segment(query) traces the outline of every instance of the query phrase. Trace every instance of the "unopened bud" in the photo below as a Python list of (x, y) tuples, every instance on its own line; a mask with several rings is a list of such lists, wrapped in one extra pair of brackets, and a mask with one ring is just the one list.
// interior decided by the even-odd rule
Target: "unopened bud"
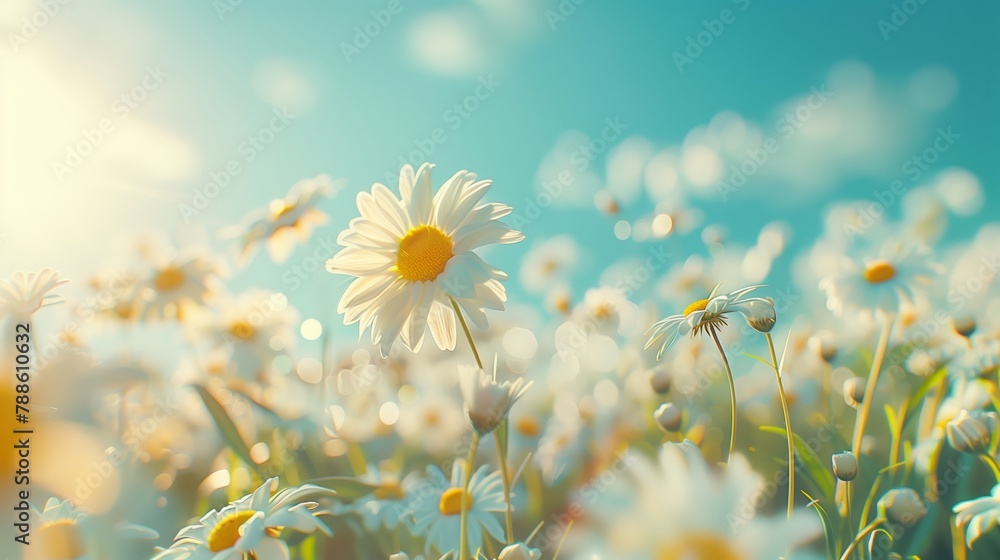
[(952, 318), (953, 326), (957, 333), (967, 338), (976, 330), (977, 326), (975, 318), (969, 314), (960, 314), (962, 315), (957, 315)]
[(530, 548), (526, 545), (522, 543), (515, 543), (504, 548), (500, 553), (496, 560), (539, 560), (541, 557), (541, 551), (538, 549)]
[(848, 379), (844, 382), (843, 390), (845, 401), (848, 405), (855, 408), (863, 402), (866, 385), (866, 380), (863, 378), (855, 376)]
[(680, 429), (682, 422), (682, 413), (681, 409), (672, 403), (663, 403), (654, 413), (654, 418), (661, 429), (667, 432), (675, 432)]
[(992, 447), (994, 435), (1000, 425), (1000, 416), (995, 412), (975, 411), (971, 413), (963, 409), (956, 418), (946, 424), (946, 433), (949, 444), (958, 451), (966, 453), (977, 454), (988, 452)]
[(919, 521), (927, 514), (927, 508), (916, 491), (910, 488), (904, 487), (889, 490), (878, 500), (878, 509), (880, 516), (891, 522), (911, 526)]
[(662, 368), (658, 368), (653, 370), (650, 376), (650, 382), (654, 391), (659, 394), (664, 394), (670, 391), (672, 383), (672, 375), (666, 370)]
[(846, 451), (832, 456), (832, 460), (833, 472), (838, 479), (845, 482), (853, 480), (857, 476), (858, 470), (858, 462), (856, 457), (851, 451)]

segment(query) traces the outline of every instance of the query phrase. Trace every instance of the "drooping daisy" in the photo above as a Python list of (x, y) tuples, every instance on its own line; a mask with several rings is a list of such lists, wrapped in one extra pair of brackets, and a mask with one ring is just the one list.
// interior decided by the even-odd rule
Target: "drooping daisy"
[(524, 383), (524, 378), (498, 383), (496, 379), (496, 359), (493, 374), (489, 375), (484, 370), (469, 366), (459, 369), (459, 380), (465, 404), (466, 417), (472, 427), (481, 434), (487, 434), (496, 429), (506, 418), (514, 404), (527, 390), (532, 383)]
[(223, 231), (223, 237), (239, 237), (241, 245), (239, 259), (240, 264), (245, 264), (254, 256), (260, 244), (264, 243), (272, 260), (279, 264), (285, 262), (297, 244), (307, 240), (315, 227), (327, 224), (328, 216), (316, 207), (324, 198), (332, 196), (336, 191), (336, 187), (328, 175), (321, 175), (314, 178), (301, 180), (294, 185), (283, 199), (274, 199), (266, 209), (249, 215), (243, 225)]
[(877, 311), (897, 313), (903, 303), (912, 303), (919, 292), (920, 287), (929, 283), (940, 271), (939, 267), (929, 260), (928, 252), (917, 250), (905, 250), (899, 243), (885, 244), (877, 257), (858, 260), (845, 257), (841, 260), (840, 272), (821, 281), (820, 286), (827, 293), (827, 307), (839, 316), (850, 310), (871, 313)]
[(425, 537), (427, 554), (434, 548), (443, 554), (460, 548), (460, 519), (463, 499), (467, 503), (468, 526), (468, 545), (471, 550), (477, 550), (483, 545), (484, 531), (495, 540), (504, 541), (504, 531), (495, 514), (505, 511), (502, 480), (499, 472), (491, 472), (485, 464), (472, 474), (467, 494), (462, 488), (465, 470), (464, 462), (456, 461), (453, 465), (450, 482), (435, 466), (428, 466), (425, 486), (417, 490), (411, 502), (414, 524), (413, 533)]
[(962, 502), (954, 506), (953, 511), (956, 515), (955, 522), (957, 527), (968, 526), (966, 530), (966, 542), (971, 550), (975, 541), (998, 525), (1000, 525), (1000, 484), (996, 484), (988, 496)]
[(332, 531), (316, 517), (326, 512), (316, 510), (319, 504), (311, 499), (327, 498), (335, 495), (332, 490), (310, 485), (286, 489), (273, 494), (279, 481), (276, 477), (268, 480), (253, 493), (227, 506), (220, 511), (212, 510), (196, 524), (182, 529), (177, 535), (171, 547), (159, 553), (153, 560), (240, 560), (249, 554), (258, 559), (289, 560), (290, 556), (287, 545), (277, 537), (282, 528), (290, 528), (303, 533), (311, 533), (318, 530), (332, 537)]
[(221, 266), (215, 259), (196, 248), (189, 248), (176, 252), (164, 247), (147, 247), (142, 250), (150, 262), (150, 268), (146, 276), (139, 279), (134, 287), (139, 301), (139, 316), (146, 319), (167, 318), (183, 319), (187, 311), (201, 306), (209, 295), (219, 291), (220, 282), (218, 277), (222, 270)]
[(657, 359), (681, 336), (689, 334), (694, 337), (704, 331), (715, 333), (721, 328), (727, 325), (727, 315), (738, 311), (752, 328), (762, 332), (769, 332), (776, 320), (776, 316), (773, 303), (765, 298), (745, 298), (746, 294), (761, 286), (753, 286), (722, 295), (717, 295), (718, 285), (708, 297), (694, 301), (680, 314), (670, 316), (659, 321), (650, 328), (650, 336), (644, 348), (648, 348), (657, 343), (661, 344), (657, 353)]
[(421, 346), (427, 326), (440, 349), (453, 350), (456, 342), (455, 305), (465, 312), (478, 327), (485, 328), (487, 324), (485, 309), (503, 309), (507, 294), (501, 282), (508, 275), (484, 262), (473, 250), (486, 245), (516, 243), (524, 236), (498, 220), (513, 210), (508, 206), (497, 203), (479, 203), (492, 183), (487, 180), (476, 180), (476, 174), (461, 171), (452, 176), (435, 195), (431, 191), (431, 164), (424, 164), (416, 172), (407, 164), (399, 174), (399, 199), (382, 184), (375, 184), (370, 192), (359, 192), (357, 202), (361, 217), (352, 220), (349, 228), (339, 235), (338, 243), (346, 247), (326, 263), (328, 272), (356, 276), (337, 306), (347, 325), (358, 323), (362, 333), (370, 327), (372, 340), (385, 357), (398, 336), (411, 351)]
[(0, 316), (11, 316), (17, 319), (27, 319), (42, 307), (62, 302), (64, 297), (49, 292), (70, 281), (59, 277), (59, 273), (49, 268), (45, 268), (38, 272), (25, 273), (20, 271), (14, 273), (10, 279), (0, 279)]

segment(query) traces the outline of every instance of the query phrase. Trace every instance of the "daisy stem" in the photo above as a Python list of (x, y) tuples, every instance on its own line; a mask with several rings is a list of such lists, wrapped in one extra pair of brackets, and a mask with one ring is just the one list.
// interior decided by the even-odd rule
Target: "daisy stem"
[(460, 545), (459, 552), (460, 560), (464, 560), (468, 559), (467, 527), (468, 507), (469, 503), (468, 496), (469, 488), (475, 455), (479, 442), (479, 433), (474, 430), (467, 459), (465, 466), (461, 500), (460, 531)]
[(505, 512), (506, 534), (506, 542), (508, 546), (514, 543), (513, 533), (512, 509), (510, 497), (511, 493), (509, 473), (505, 458), (506, 453), (503, 451), (499, 433), (495, 430), (493, 433), (496, 446), (501, 477), (504, 488), (504, 494), (506, 506)]
[(776, 376), (779, 398), (782, 408), (785, 423), (788, 452), (788, 475), (789, 479), (787, 511), (788, 518), (791, 518), (794, 506), (795, 486), (794, 482), (795, 468), (795, 460), (792, 429), (788, 404), (782, 381), (780, 369), (777, 359), (772, 337), (770, 333), (765, 333), (765, 337), (767, 341), (773, 368)]
[(730, 391), (731, 409), (731, 428), (729, 450), (727, 457), (727, 465), (731, 457), (735, 446), (736, 424), (736, 417), (737, 411), (735, 387), (734, 379), (728, 359), (715, 329), (709, 329), (712, 337), (721, 355), (726, 373)]
[(479, 368), (485, 370), (476, 345), (474, 341), (470, 330), (462, 312), (458, 304), (454, 298), (449, 296), (449, 299), (462, 327), (470, 346), (476, 361)]
[(882, 518), (877, 518), (857, 534), (857, 535), (845, 551), (841, 557), (841, 560), (848, 560), (855, 549), (867, 535), (871, 533), (886, 521)]
[(996, 479), (997, 483), (1000, 483), (1000, 465), (995, 458), (988, 453), (981, 453), (980, 456), (983, 462), (987, 464), (991, 468), (994, 475)]
[(865, 428), (874, 398), (875, 390), (888, 344), (889, 337), (892, 327), (894, 318), (892, 314), (887, 314), (876, 349), (862, 402), (856, 420), (852, 443), (852, 451), (856, 457), (860, 457), (860, 451)]

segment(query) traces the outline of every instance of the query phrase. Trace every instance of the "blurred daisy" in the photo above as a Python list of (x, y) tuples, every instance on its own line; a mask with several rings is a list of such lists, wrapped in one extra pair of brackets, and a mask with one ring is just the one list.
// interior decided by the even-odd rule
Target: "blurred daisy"
[(554, 284), (565, 279), (576, 266), (579, 256), (579, 247), (577, 243), (570, 235), (559, 235), (552, 238), (534, 243), (528, 252), (522, 257), (519, 279), (521, 283), (528, 292), (535, 294), (541, 294)]
[(409, 525), (410, 517), (410, 511), (407, 490), (413, 490), (417, 483), (416, 477), (409, 476), (401, 482), (397, 474), (384, 471), (373, 465), (369, 465), (366, 474), (360, 477), (359, 480), (374, 485), (376, 489), (357, 505), (364, 527), (370, 531), (377, 531), (381, 526), (391, 531), (395, 530), (402, 524)]
[(302, 533), (311, 533), (318, 530), (332, 537), (330, 529), (316, 517), (325, 512), (315, 511), (319, 504), (309, 499), (334, 496), (334, 491), (310, 485), (284, 490), (271, 495), (278, 483), (278, 478), (270, 478), (253, 493), (227, 506), (220, 511), (212, 510), (196, 524), (183, 529), (178, 533), (172, 546), (156, 555), (153, 560), (239, 560), (249, 555), (258, 559), (289, 560), (290, 556), (287, 545), (277, 537), (283, 528), (290, 528)]
[(287, 298), (282, 293), (251, 289), (235, 297), (224, 297), (220, 303), (218, 312), (197, 317), (190, 322), (187, 335), (193, 342), (206, 341), (214, 351), (225, 352), (228, 357), (228, 367), (236, 374), (245, 379), (259, 378), (270, 366), (274, 358), (284, 352), (295, 339), (293, 327), (298, 324), (298, 313), (288, 305)]
[(297, 244), (306, 242), (315, 227), (327, 224), (328, 216), (316, 207), (323, 199), (331, 196), (337, 191), (335, 186), (328, 175), (321, 175), (315, 178), (302, 180), (295, 184), (284, 198), (273, 200), (266, 209), (248, 216), (243, 225), (223, 231), (223, 237), (239, 237), (241, 245), (238, 261), (241, 265), (249, 261), (255, 254), (260, 244), (264, 243), (272, 260), (279, 264), (285, 262)]
[(609, 286), (588, 289), (585, 293), (583, 302), (574, 310), (572, 318), (579, 323), (588, 325), (591, 330), (613, 337), (619, 335), (626, 336), (633, 335), (639, 312), (638, 307), (628, 299), (623, 291)]
[(987, 379), (995, 379), (1000, 368), (1000, 340), (993, 338), (977, 337), (972, 343), (970, 348), (960, 352), (948, 364), (949, 375), (972, 379), (980, 377)]
[(156, 250), (149, 248), (143, 251), (150, 261), (150, 272), (144, 277), (139, 279), (135, 286), (139, 301), (139, 316), (145, 318), (172, 318), (183, 319), (186, 313), (193, 308), (201, 307), (210, 294), (219, 290), (220, 283), (218, 277), (221, 272), (221, 265), (198, 249), (186, 249), (172, 255), (165, 250)]
[(1000, 483), (992, 488), (991, 495), (959, 503), (953, 507), (953, 511), (956, 515), (955, 522), (956, 526), (961, 527), (968, 525), (966, 532), (966, 542), (969, 548), (973, 548), (973, 543), (986, 533), (990, 531), (1000, 523)]
[[(599, 499), (594, 510), (610, 524), (608, 541), (615, 558), (624, 560), (681, 559), (716, 559), (769, 560), (786, 556), (786, 551), (809, 542), (822, 532), (814, 513), (804, 510), (794, 511), (790, 519), (755, 515), (755, 507), (768, 487), (742, 456), (735, 455), (726, 470), (716, 473), (704, 460), (699, 449), (690, 440), (679, 444), (667, 443), (661, 448), (658, 466), (640, 457), (628, 454), (615, 472), (628, 472), (634, 483), (613, 487)], [(629, 497), (622, 500), (625, 491)]]
[(42, 307), (65, 301), (62, 296), (49, 293), (54, 289), (70, 281), (59, 277), (59, 273), (49, 268), (45, 268), (38, 272), (25, 273), (20, 271), (14, 273), (10, 279), (0, 279), (0, 316), (8, 315), (18, 319), (27, 319)]
[(69, 500), (61, 501), (50, 497), (41, 513), (34, 509), (36, 515), (37, 523), (40, 527), (31, 542), (40, 544), (40, 558), (49, 559), (80, 560), (88, 560), (92, 557), (87, 554), (81, 523), (86, 517), (82, 510), (74, 508)]
[(487, 180), (476, 181), (476, 174), (461, 171), (452, 176), (436, 194), (431, 193), (431, 164), (423, 164), (416, 173), (408, 164), (401, 169), (399, 181), (400, 200), (382, 184), (375, 184), (370, 192), (358, 193), (357, 202), (361, 216), (351, 221), (350, 227), (339, 235), (337, 242), (346, 247), (326, 263), (328, 272), (356, 276), (337, 306), (347, 325), (358, 323), (362, 333), (370, 327), (372, 340), (385, 357), (398, 336), (411, 351), (420, 348), (427, 326), (440, 349), (453, 351), (456, 341), (454, 304), (468, 314), (474, 324), (482, 328), (488, 326), (484, 309), (503, 309), (507, 294), (501, 282), (508, 275), (486, 263), (473, 250), (486, 245), (516, 243), (524, 236), (498, 220), (511, 212), (510, 206), (496, 203), (479, 204), (492, 182)]
[(881, 251), (879, 257), (861, 261), (846, 257), (842, 259), (840, 272), (821, 281), (820, 286), (827, 293), (827, 307), (839, 316), (848, 310), (868, 312), (880, 311), (890, 313), (897, 313), (903, 303), (912, 303), (919, 292), (919, 286), (928, 284), (940, 271), (936, 264), (931, 262), (926, 252), (905, 250), (898, 244), (886, 244)]
[(502, 481), (499, 472), (490, 472), (485, 464), (472, 474), (467, 494), (462, 488), (464, 477), (464, 462), (456, 461), (453, 465), (450, 482), (440, 470), (433, 466), (427, 468), (426, 487), (420, 488), (417, 497), (411, 501), (414, 523), (413, 533), (426, 539), (426, 552), (430, 553), (432, 546), (443, 554), (458, 549), (460, 545), (460, 517), (463, 499), (467, 504), (468, 526), (468, 545), (473, 551), (483, 546), (484, 531), (495, 540), (503, 542), (505, 533), (494, 512), (506, 511)]
[(713, 335), (721, 328), (727, 325), (727, 315), (738, 311), (752, 328), (762, 332), (769, 332), (776, 320), (775, 310), (772, 302), (762, 298), (745, 298), (743, 296), (761, 286), (753, 286), (722, 295), (717, 295), (718, 285), (707, 298), (697, 300), (688, 305), (682, 314), (670, 316), (655, 323), (650, 329), (650, 337), (644, 347), (648, 348), (659, 342), (658, 359), (679, 337), (689, 334), (693, 337), (706, 330)]
[(498, 383), (496, 379), (496, 361), (495, 359), (493, 375), (488, 374), (483, 370), (476, 367), (468, 367), (460, 368), (459, 377), (460, 385), (464, 400), (466, 416), (469, 423), (479, 434), (487, 434), (496, 429), (507, 417), (510, 410), (520, 397), (525, 393), (532, 383), (524, 383), (524, 378)]

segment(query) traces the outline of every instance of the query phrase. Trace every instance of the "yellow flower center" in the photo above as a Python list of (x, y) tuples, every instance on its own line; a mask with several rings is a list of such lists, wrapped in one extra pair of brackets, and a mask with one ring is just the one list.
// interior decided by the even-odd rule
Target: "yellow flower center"
[(887, 261), (883, 259), (878, 259), (867, 264), (864, 273), (864, 277), (866, 281), (872, 284), (877, 284), (885, 282), (894, 278), (896, 271), (895, 267)]
[(240, 528), (252, 517), (257, 513), (252, 510), (231, 513), (217, 523), (210, 533), (207, 542), (208, 547), (211, 552), (219, 552), (230, 548), (234, 546), (240, 537)]
[(445, 269), (448, 262), (453, 256), (453, 240), (437, 228), (424, 225), (412, 229), (400, 240), (397, 255), (396, 269), (403, 278), (412, 282), (431, 281), (437, 278)]
[(660, 548), (656, 556), (656, 560), (743, 560), (743, 556), (738, 553), (727, 540), (717, 535), (706, 533), (694, 533), (671, 542)]
[(439, 504), (439, 509), (442, 515), (459, 515), (461, 511), (463, 496), (467, 509), (471, 509), (473, 504), (473, 500), (471, 495), (465, 493), (462, 488), (453, 487), (446, 490), (442, 495)]
[(243, 320), (238, 320), (229, 326), (228, 333), (235, 338), (245, 341), (252, 339), (256, 333), (254, 326)]
[(703, 299), (697, 300), (693, 302), (684, 309), (683, 315), (686, 316), (690, 315), (692, 312), (705, 310), (709, 301), (707, 298)]
[(154, 285), (157, 290), (162, 292), (174, 290), (181, 286), (185, 280), (185, 276), (183, 272), (180, 268), (174, 266), (170, 266), (158, 272), (154, 280)]
[(515, 425), (516, 430), (521, 434), (527, 437), (534, 437), (540, 434), (541, 430), (541, 426), (538, 420), (532, 417), (525, 416), (518, 419)]
[(403, 500), (405, 497), (405, 493), (398, 482), (394, 481), (386, 481), (374, 490), (374, 496), (380, 500)]
[(42, 557), (52, 560), (74, 560), (85, 555), (85, 550), (80, 536), (76, 522), (68, 519), (62, 519), (53, 522), (44, 524), (39, 531), (37, 538), (42, 550)]
[(594, 318), (600, 321), (606, 320), (613, 314), (614, 310), (612, 305), (608, 303), (602, 303), (597, 306), (593, 313)]
[(271, 213), (272, 219), (276, 219), (290, 212), (296, 208), (294, 204), (290, 205), (285, 203), (285, 201), (280, 199), (274, 199), (269, 205), (269, 209)]

